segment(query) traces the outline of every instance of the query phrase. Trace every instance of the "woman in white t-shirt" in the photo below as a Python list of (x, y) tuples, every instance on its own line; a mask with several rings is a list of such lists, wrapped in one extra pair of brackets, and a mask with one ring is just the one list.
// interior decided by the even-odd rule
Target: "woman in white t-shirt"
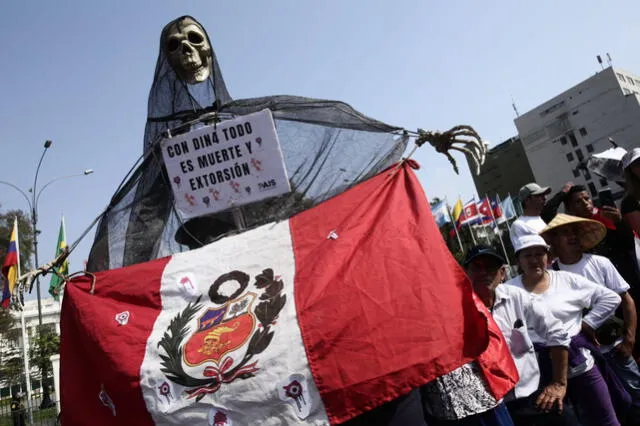
[[(523, 273), (507, 283), (523, 288), (530, 293), (534, 302), (544, 304), (547, 310), (563, 322), (570, 336), (577, 342), (582, 338), (579, 334), (592, 338), (597, 328), (614, 313), (620, 302), (620, 297), (614, 292), (577, 275), (568, 272), (547, 270), (549, 247), (540, 235), (526, 235), (519, 238), (514, 246), (519, 265)], [(567, 389), (569, 398), (583, 416), (581, 422), (586, 425), (615, 426), (619, 425), (607, 386), (588, 349), (576, 344), (570, 352)], [(535, 330), (528, 330), (534, 344), (543, 344), (544, 340), (535, 334)], [(590, 309), (589, 314), (583, 315), (584, 309)]]

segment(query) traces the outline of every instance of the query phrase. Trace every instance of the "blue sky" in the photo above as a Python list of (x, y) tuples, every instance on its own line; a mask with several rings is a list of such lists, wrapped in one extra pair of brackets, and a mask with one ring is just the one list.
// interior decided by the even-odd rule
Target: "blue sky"
[[(61, 214), (66, 218), (68, 240), (74, 241), (106, 205), (123, 176), (141, 153), (148, 94), (157, 57), (160, 31), (167, 22), (183, 14), (191, 14), (207, 28), (231, 94), (235, 98), (288, 94), (345, 101), (371, 117), (410, 129), (444, 130), (462, 123), (471, 124), (494, 145), (516, 134), (511, 98), (522, 114), (599, 70), (595, 55), (610, 53), (616, 66), (640, 75), (640, 3), (636, 0), (600, 3), (571, 0), (526, 2), (325, 0), (316, 2), (295, 0), (222, 2), (213, 0), (181, 2), (164, 0), (83, 2), (63, 0), (49, 1), (4, 1), (2, 5), (3, 24), (0, 28), (0, 144), (2, 155), (0, 178), (27, 190), (31, 185), (44, 140), (54, 140), (40, 171), (39, 186), (57, 177), (92, 168), (95, 174), (54, 183), (44, 192), (39, 202), (40, 261), (47, 261), (53, 254)], [(413, 157), (423, 166), (418, 175), (429, 197), (470, 198), (475, 192), (466, 162), (458, 155), (462, 174), (456, 176), (445, 158), (426, 145)], [(1, 209), (26, 208), (25, 200), (9, 187), (0, 185)], [(71, 271), (80, 270), (94, 236), (92, 231), (71, 257)]]

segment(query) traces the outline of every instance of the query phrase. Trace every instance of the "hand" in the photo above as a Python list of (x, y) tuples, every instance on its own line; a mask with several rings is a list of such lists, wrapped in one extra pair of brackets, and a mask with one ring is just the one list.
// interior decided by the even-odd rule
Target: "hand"
[(614, 348), (614, 349), (619, 357), (624, 359), (628, 359), (632, 354), (633, 348), (636, 342), (626, 339), (624, 341)]
[(552, 410), (556, 404), (560, 413), (563, 409), (563, 400), (566, 394), (566, 385), (559, 383), (552, 383), (546, 386), (538, 397), (536, 401), (536, 406), (540, 411), (548, 412)]
[(596, 331), (590, 326), (584, 322), (582, 322), (582, 328), (581, 332), (596, 346), (599, 347), (600, 345), (599, 341), (597, 339), (596, 335)]
[(621, 213), (620, 212), (616, 207), (608, 206), (603, 206), (600, 210), (601, 215), (610, 220), (616, 224), (620, 223), (622, 219)]
[(565, 193), (565, 194), (569, 192), (569, 191), (574, 185), (574, 183), (570, 181), (566, 183), (565, 183), (561, 189), (561, 192)]

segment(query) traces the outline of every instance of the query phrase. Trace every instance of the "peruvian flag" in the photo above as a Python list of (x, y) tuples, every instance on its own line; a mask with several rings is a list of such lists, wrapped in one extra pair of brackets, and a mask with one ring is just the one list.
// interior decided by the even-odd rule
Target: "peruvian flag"
[(66, 425), (129, 425), (182, 424), (225, 425), (338, 424), (404, 394), (476, 358), (491, 391), (498, 400), (513, 387), (518, 378), (509, 351), (488, 312), (473, 294), (467, 277), (450, 254), (429, 211), (429, 205), (413, 171), (406, 164), (398, 170), (388, 170), (327, 201), (288, 220), (270, 224), (223, 239), (202, 248), (137, 265), (75, 279), (67, 284), (62, 308), (61, 379), (62, 424)]

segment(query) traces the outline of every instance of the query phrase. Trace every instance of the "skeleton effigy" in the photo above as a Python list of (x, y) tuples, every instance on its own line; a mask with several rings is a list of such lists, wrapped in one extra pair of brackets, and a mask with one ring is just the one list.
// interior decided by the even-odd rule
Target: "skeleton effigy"
[[(487, 148), (470, 126), (458, 126), (446, 132), (412, 131), (371, 119), (342, 102), (291, 96), (274, 96), (235, 100), (229, 95), (207, 32), (194, 18), (185, 15), (165, 25), (160, 38), (160, 50), (150, 93), (142, 159), (124, 180), (100, 218), (86, 273), (67, 282), (62, 317), (62, 424), (149, 424), (270, 425), (387, 424), (380, 407), (399, 406), (407, 393), (477, 357), (486, 349), (493, 325), (483, 307), (475, 301), (466, 278), (444, 245), (412, 169), (419, 166), (403, 154), (412, 138), (416, 148), (428, 142), (457, 168), (450, 151), (464, 152), (479, 168)], [(500, 399), (516, 382), (507, 374), (490, 378), (505, 357), (495, 352), (481, 365), (495, 398)], [(270, 164), (281, 165), (280, 180), (266, 178)]]
[(428, 141), (455, 163), (448, 150), (458, 150), (470, 156), (478, 166), (483, 161), (485, 148), (479, 136), (470, 127), (462, 126), (443, 133), (412, 132), (371, 119), (342, 102), (290, 96), (278, 96), (233, 100), (229, 95), (207, 33), (201, 25), (191, 17), (184, 17), (171, 22), (163, 29), (160, 42), (161, 46), (149, 98), (147, 123), (145, 129), (143, 162), (113, 198), (107, 213), (103, 218), (90, 256), (88, 270), (96, 271), (134, 264), (183, 250), (174, 239), (177, 231), (181, 242), (190, 241), (205, 227), (217, 227), (216, 237), (237, 229), (237, 222), (229, 212), (210, 218), (201, 218), (183, 225), (173, 209), (170, 186), (163, 171), (160, 141), (167, 136), (190, 130), (196, 126), (269, 109), (274, 119), (292, 189), (290, 193), (274, 202), (246, 207), (240, 212), (246, 228), (291, 216), (302, 209), (311, 207), (374, 175), (400, 160), (407, 146), (410, 133), (415, 134), (418, 146)]

